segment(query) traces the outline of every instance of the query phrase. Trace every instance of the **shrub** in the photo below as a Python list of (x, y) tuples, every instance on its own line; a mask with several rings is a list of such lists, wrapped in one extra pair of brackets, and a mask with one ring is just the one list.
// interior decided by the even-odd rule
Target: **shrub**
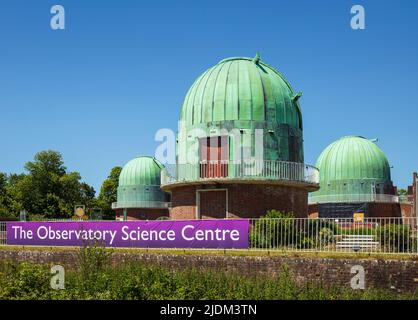
[(327, 221), (300, 219), (293, 218), (293, 214), (273, 210), (268, 211), (266, 215), (257, 220), (250, 230), (250, 245), (254, 248), (263, 248), (292, 247), (303, 249), (309, 249), (334, 243), (334, 236), (338, 231), (338, 227), (333, 221)]
[(340, 230), (339, 226), (334, 221), (330, 220), (313, 219), (309, 219), (307, 225), (305, 228), (306, 231), (310, 237), (316, 237), (316, 236), (321, 230), (325, 228), (330, 230), (334, 234), (338, 234)]
[(355, 225), (349, 228), (340, 228), (340, 234), (345, 235), (376, 235), (378, 230), (374, 227), (370, 227), (356, 226)]
[(44, 215), (40, 214), (29, 214), (27, 218), (28, 221), (42, 221), (46, 220), (46, 217)]
[(30, 264), (25, 262), (18, 264), (10, 262), (6, 262), (2, 264), (0, 275), (0, 299), (33, 299), (46, 298), (50, 297), (50, 275), (47, 266), (35, 264)]
[(257, 220), (253, 226), (251, 226), (250, 235), (250, 241), (251, 247), (262, 248), (272, 248), (296, 244), (296, 240), (299, 231), (296, 227), (296, 223), (292, 213), (286, 213), (274, 210), (271, 210), (264, 216)]
[(417, 250), (416, 243), (417, 242), (416, 238), (411, 237), (412, 233), (411, 226), (404, 224), (385, 224), (377, 228), (377, 232), (378, 238), (376, 239), (384, 249), (385, 251), (394, 252), (404, 252), (415, 251)]
[(322, 228), (319, 233), (319, 237), (318, 241), (320, 242), (320, 245), (325, 246), (334, 243), (335, 238), (334, 237), (334, 231), (328, 228)]
[[(79, 275), (80, 285), (84, 291), (91, 292), (101, 292), (106, 286), (106, 281), (105, 277), (106, 273), (102, 272), (109, 266), (110, 259), (113, 251), (105, 248), (103, 245), (96, 241), (84, 243), (79, 249), (76, 256)], [(105, 283), (104, 287), (99, 285)]]

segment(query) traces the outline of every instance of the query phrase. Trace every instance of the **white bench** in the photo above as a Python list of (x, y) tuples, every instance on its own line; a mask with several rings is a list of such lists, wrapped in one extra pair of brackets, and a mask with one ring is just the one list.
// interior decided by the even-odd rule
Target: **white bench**
[(374, 239), (373, 235), (344, 235), (341, 241), (337, 241), (336, 246), (337, 248), (344, 249), (351, 249), (354, 251), (359, 251), (363, 249), (370, 249), (368, 250), (374, 249), (376, 250), (379, 246), (379, 242), (374, 240)]

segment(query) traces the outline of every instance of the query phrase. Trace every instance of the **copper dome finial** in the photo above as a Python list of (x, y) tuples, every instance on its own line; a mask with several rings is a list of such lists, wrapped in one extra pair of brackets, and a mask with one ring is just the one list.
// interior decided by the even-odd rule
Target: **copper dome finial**
[(255, 57), (253, 58), (253, 62), (256, 64), (258, 64), (261, 58), (259, 52), (257, 52)]

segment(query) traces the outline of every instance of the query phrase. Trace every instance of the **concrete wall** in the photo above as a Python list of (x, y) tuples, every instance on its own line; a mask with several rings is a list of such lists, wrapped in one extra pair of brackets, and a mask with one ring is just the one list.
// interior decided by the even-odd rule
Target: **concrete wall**
[[(237, 272), (244, 275), (264, 274), (273, 276), (279, 274), (285, 264), (299, 284), (311, 281), (320, 282), (325, 286), (336, 285), (350, 287), (350, 281), (353, 276), (350, 271), (352, 266), (361, 265), (365, 270), (365, 288), (375, 288), (395, 290), (399, 292), (418, 292), (418, 260), (387, 260), (371, 258), (364, 259), (346, 258), (326, 258), (303, 256), (260, 256), (242, 255), (238, 256), (217, 254), (167, 254), (139, 252), (124, 252), (116, 251), (112, 257), (114, 264), (124, 263), (128, 261), (139, 261), (143, 263), (163, 266), (174, 270), (192, 267), (204, 270), (209, 269), (217, 271)], [(0, 249), (0, 260), (7, 259), (18, 261), (28, 261), (40, 263), (61, 264), (66, 268), (72, 268), (76, 266), (76, 253), (75, 249), (51, 250), (12, 250)]]

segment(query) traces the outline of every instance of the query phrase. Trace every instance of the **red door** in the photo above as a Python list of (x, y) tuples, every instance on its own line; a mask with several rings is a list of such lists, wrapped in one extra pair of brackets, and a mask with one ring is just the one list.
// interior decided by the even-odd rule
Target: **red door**
[(217, 137), (209, 137), (200, 139), (200, 178), (209, 178), (228, 177), (228, 137), (224, 136), (219, 136)]

